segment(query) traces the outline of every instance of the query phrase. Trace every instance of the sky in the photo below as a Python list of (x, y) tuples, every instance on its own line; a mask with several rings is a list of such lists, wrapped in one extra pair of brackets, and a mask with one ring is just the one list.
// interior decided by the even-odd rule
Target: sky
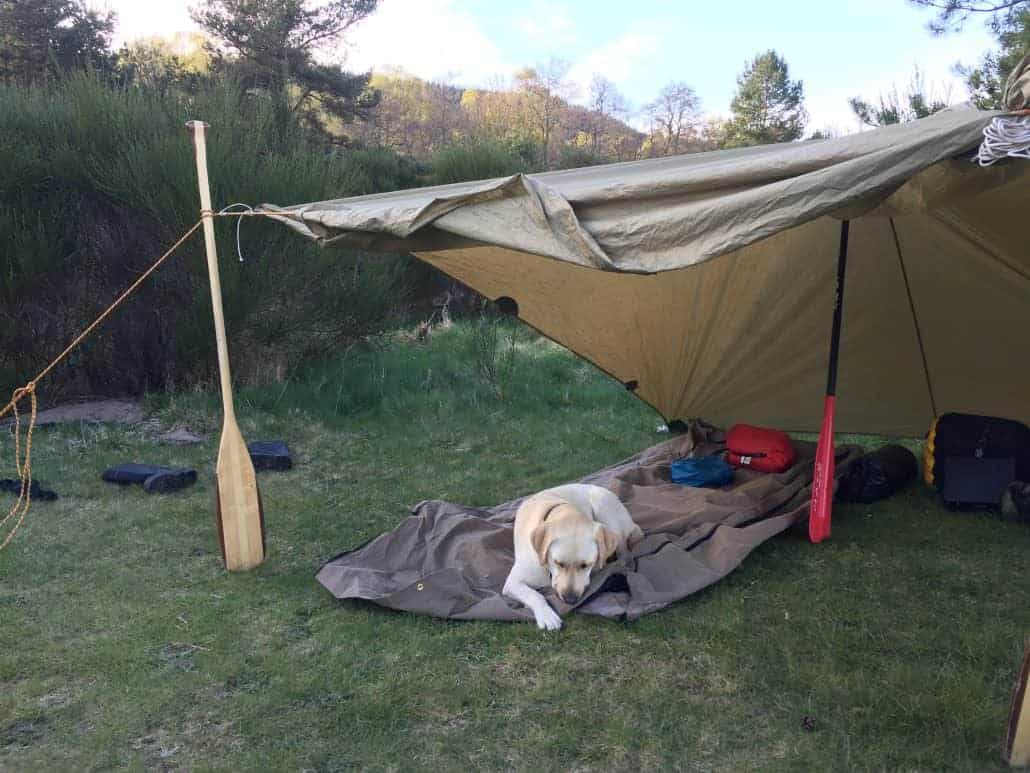
[[(792, 77), (803, 80), (810, 130), (833, 128), (843, 133), (859, 129), (846, 98), (857, 95), (873, 99), (896, 84), (901, 90), (910, 80), (915, 64), (922, 69), (926, 83), (941, 97), (954, 104), (968, 98), (952, 67), (958, 62), (973, 64), (994, 41), (978, 20), (971, 21), (961, 33), (935, 38), (924, 28), (930, 15), (902, 0), (726, 0), (651, 0), (640, 4), (617, 0), (382, 0), (376, 12), (349, 33), (346, 42), (327, 54), (352, 70), (399, 68), (413, 75), (463, 86), (490, 86), (506, 81), (515, 70), (557, 57), (568, 61), (583, 99), (594, 72), (609, 77), (637, 110), (670, 81), (683, 81), (694, 88), (707, 115), (727, 116), (739, 73), (754, 54), (772, 48), (787, 59)], [(91, 5), (116, 11), (119, 21), (115, 42), (194, 29), (188, 13), (189, 0), (94, 0)]]

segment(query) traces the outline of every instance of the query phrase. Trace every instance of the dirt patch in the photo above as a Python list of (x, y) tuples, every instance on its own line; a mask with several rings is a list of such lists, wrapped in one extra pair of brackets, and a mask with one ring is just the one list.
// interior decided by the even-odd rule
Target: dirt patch
[(171, 770), (175, 768), (168, 759), (177, 754), (182, 748), (168, 732), (159, 729), (136, 739), (132, 744), (132, 749), (143, 754), (148, 769), (155, 770)]
[[(45, 426), (68, 422), (119, 423), (135, 424), (143, 420), (143, 410), (139, 403), (131, 401), (111, 400), (90, 401), (57, 406), (38, 412), (36, 426)], [(23, 414), (27, 411), (27, 404), (24, 400), (19, 406)], [(1, 424), (8, 425), (13, 424), (13, 419), (6, 419)]]
[(193, 657), (196, 652), (205, 650), (200, 645), (185, 643), (169, 643), (161, 648), (160, 657), (167, 667), (174, 671), (191, 671), (194, 667)]
[(162, 443), (179, 444), (195, 444), (204, 442), (204, 437), (193, 432), (188, 427), (182, 426), (178, 426), (167, 432), (157, 436), (157, 440)]
[(26, 747), (37, 743), (45, 737), (48, 731), (47, 720), (44, 716), (31, 720), (16, 721), (0, 729), (0, 745), (7, 746), (17, 746)]

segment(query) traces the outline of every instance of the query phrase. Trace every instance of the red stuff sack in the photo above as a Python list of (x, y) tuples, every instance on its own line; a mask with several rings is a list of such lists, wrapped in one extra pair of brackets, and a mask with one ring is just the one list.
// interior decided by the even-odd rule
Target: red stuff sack
[(730, 429), (726, 436), (727, 460), (732, 465), (749, 468), (762, 472), (782, 472), (791, 466), (796, 458), (797, 454), (788, 436), (783, 431), (742, 424), (737, 424)]

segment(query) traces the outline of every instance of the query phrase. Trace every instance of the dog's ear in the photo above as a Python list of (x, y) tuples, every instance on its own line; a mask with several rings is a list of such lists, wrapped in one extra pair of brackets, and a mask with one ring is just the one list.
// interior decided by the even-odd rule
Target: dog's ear
[(613, 531), (602, 525), (598, 524), (595, 532), (595, 536), (597, 543), (598, 553), (595, 568), (600, 570), (610, 557), (615, 553), (618, 546), (619, 538)]
[(550, 530), (546, 523), (540, 523), (533, 531), (530, 536), (530, 541), (532, 546), (538, 557), (539, 562), (542, 566), (546, 566), (548, 562), (547, 555), (552, 539), (550, 535)]

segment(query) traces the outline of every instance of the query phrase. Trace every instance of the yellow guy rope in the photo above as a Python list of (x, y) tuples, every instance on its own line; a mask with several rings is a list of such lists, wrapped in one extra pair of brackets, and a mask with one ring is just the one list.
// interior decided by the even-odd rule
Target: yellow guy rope
[[(109, 306), (99, 317), (84, 330), (34, 378), (23, 387), (16, 389), (7, 405), (0, 409), (0, 418), (13, 410), (15, 431), (15, 468), (21, 483), (18, 499), (7, 515), (0, 522), (0, 529), (17, 516), (11, 530), (0, 544), (1, 551), (9, 544), (21, 526), (29, 509), (31, 500), (31, 459), (32, 437), (37, 415), (36, 385), (118, 307), (179, 247), (203, 224), (202, 219), (195, 224)], [(21, 453), (21, 422), (17, 405), (24, 397), (29, 397), (31, 407), (26, 436), (24, 458)]]

